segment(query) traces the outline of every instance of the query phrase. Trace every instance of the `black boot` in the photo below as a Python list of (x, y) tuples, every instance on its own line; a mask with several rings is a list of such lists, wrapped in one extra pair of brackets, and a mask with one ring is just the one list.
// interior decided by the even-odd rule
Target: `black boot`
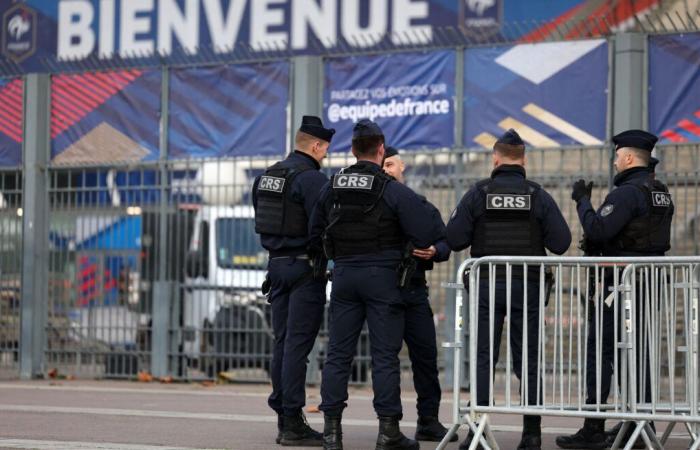
[(284, 416), (283, 421), (283, 429), (280, 444), (283, 446), (309, 446), (320, 447), (324, 444), (322, 434), (310, 428), (301, 409), (296, 415), (290, 416)]
[(521, 440), (516, 450), (541, 450), (541, 434), (535, 434), (523, 432)]
[(602, 449), (607, 448), (606, 436), (604, 430), (604, 421), (595, 419), (585, 419), (583, 428), (573, 435), (557, 437), (555, 441), (560, 448), (569, 449)]
[(523, 430), (521, 440), (516, 450), (541, 450), (541, 417), (539, 416), (526, 415), (523, 419)]
[(278, 434), (276, 438), (276, 444), (280, 444), (281, 439), (283, 430), (283, 417), (285, 417), (281, 414), (278, 414), (277, 425), (278, 430)]
[(420, 448), (418, 442), (410, 439), (401, 433), (399, 426), (399, 416), (394, 416), (390, 417), (384, 416), (379, 416), (379, 430), (375, 450), (417, 450)]
[(333, 416), (325, 415), (324, 418), (323, 445), (324, 450), (343, 450), (342, 437), (341, 416)]
[[(467, 436), (464, 441), (460, 444), (459, 449), (460, 450), (468, 450), (474, 437), (474, 433), (470, 430)], [(476, 447), (476, 450), (484, 450), (484, 448), (479, 442)]]
[[(419, 416), (417, 422), (417, 426), (415, 435), (415, 439), (419, 441), (425, 441), (440, 442), (447, 433), (448, 430), (441, 424), (436, 416)], [(458, 440), (458, 437), (455, 433), (450, 440), (450, 442), (454, 442)]]

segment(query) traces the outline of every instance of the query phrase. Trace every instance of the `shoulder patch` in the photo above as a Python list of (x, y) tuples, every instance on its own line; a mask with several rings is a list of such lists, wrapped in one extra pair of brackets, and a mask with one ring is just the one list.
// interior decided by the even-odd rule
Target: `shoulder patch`
[(603, 217), (605, 217), (609, 215), (613, 212), (614, 209), (614, 205), (610, 204), (605, 206), (601, 209), (600, 215)]
[(652, 202), (653, 206), (658, 207), (670, 207), (672, 203), (671, 198), (671, 194), (667, 192), (659, 191), (651, 191), (652, 198)]
[(352, 174), (339, 173), (334, 176), (333, 181), (333, 189), (350, 189), (371, 190), (373, 185), (374, 179), (374, 175), (358, 174)]
[(260, 178), (258, 185), (258, 190), (262, 190), (267, 191), (278, 193), (282, 193), (284, 189), (285, 182), (286, 182), (285, 178), (276, 177), (265, 175)]
[(531, 208), (531, 195), (519, 194), (487, 194), (487, 199), (486, 210), (520, 210), (529, 211)]

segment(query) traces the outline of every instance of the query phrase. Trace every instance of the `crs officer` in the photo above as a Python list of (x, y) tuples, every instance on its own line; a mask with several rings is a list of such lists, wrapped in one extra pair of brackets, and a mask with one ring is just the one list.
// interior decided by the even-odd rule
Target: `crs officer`
[[(516, 131), (510, 128), (494, 144), (492, 157), (494, 168), (491, 177), (475, 184), (462, 198), (447, 225), (447, 241), (454, 252), (470, 247), (471, 257), (481, 257), (489, 255), (546, 256), (546, 249), (560, 255), (569, 248), (571, 237), (569, 228), (556, 203), (542, 187), (526, 178), (525, 163), (525, 145)], [(491, 355), (489, 329), (490, 314), (494, 319), (494, 332), (493, 365), (497, 364), (501, 335), (505, 316), (510, 316), (512, 359), (516, 375), (521, 379), (523, 316), (526, 316), (528, 335), (527, 339), (528, 377), (528, 404), (537, 404), (539, 397), (537, 390), (537, 348), (539, 336), (539, 302), (532, 299), (539, 299), (539, 268), (524, 275), (522, 269), (513, 268), (511, 284), (511, 311), (507, 310), (507, 284), (503, 267), (499, 267), (496, 273), (495, 298), (495, 310), (490, 312), (488, 271), (483, 270), (479, 290), (477, 353), (477, 402), (481, 405), (489, 405), (490, 367)], [(541, 416), (525, 416), (521, 441), (517, 448), (521, 450), (539, 450), (541, 446)], [(524, 312), (524, 276), (527, 276), (527, 310)], [(473, 436), (471, 432), (459, 449), (468, 449)]]
[(327, 257), (335, 262), (329, 314), (329, 342), (322, 380), (320, 409), (324, 412), (324, 449), (342, 449), (341, 417), (348, 398), (347, 385), (359, 335), (366, 319), (368, 325), (372, 363), (373, 405), (379, 419), (379, 431), (375, 449), (419, 449), (419, 444), (403, 435), (398, 427), (402, 412), (400, 393), (400, 367), (398, 355), (403, 341), (405, 305), (398, 286), (398, 269), (406, 243), (410, 241), (416, 248), (427, 248), (434, 242), (433, 225), (425, 202), (412, 191), (384, 173), (381, 165), (385, 155), (383, 132), (376, 123), (363, 118), (353, 128), (352, 151), (358, 162), (336, 173), (323, 189), (311, 222), (312, 245), (323, 245)]
[(295, 138), (295, 150), (287, 158), (272, 165), (253, 182), (252, 194), (255, 211), (255, 229), (260, 235), (262, 246), (269, 251), (268, 279), (269, 301), (271, 305), (274, 340), (271, 374), (273, 390), (267, 402), (278, 415), (278, 432), (277, 443), (286, 446), (322, 446), (322, 435), (309, 427), (302, 412), (305, 401), (305, 383), (307, 359), (319, 330), (325, 306), (325, 279), (314, 279), (307, 248), (309, 243), (308, 219), (317, 201), (321, 187), (327, 182), (328, 177), (320, 172), (320, 163), (326, 155), (335, 130), (325, 128), (320, 118), (305, 115)]
[[(418, 416), (415, 439), (426, 441), (441, 441), (447, 431), (438, 418), (441, 390), (438, 377), (436, 335), (425, 272), (433, 269), (434, 262), (443, 262), (449, 259), (451, 251), (445, 239), (445, 226), (439, 211), (426, 199), (426, 205), (432, 212), (431, 217), (435, 228), (433, 245), (425, 249), (414, 249), (411, 254), (415, 259), (415, 272), (401, 292), (406, 307), (405, 314), (404, 340), (407, 345), (413, 373), (414, 386), (417, 393), (417, 408)], [(395, 147), (386, 147), (383, 170), (403, 184), (405, 165)], [(456, 441), (458, 437), (454, 435), (452, 441)]]
[[(654, 135), (642, 130), (628, 130), (613, 137), (612, 141), (616, 146), (615, 168), (618, 172), (614, 179), (615, 189), (609, 193), (598, 211), (594, 210), (590, 201), (592, 184), (579, 179), (573, 186), (572, 199), (576, 201), (578, 214), (586, 237), (593, 245), (599, 247), (603, 256), (663, 256), (670, 248), (670, 233), (674, 206), (668, 188), (655, 178), (651, 153), (658, 138)], [(595, 321), (589, 318), (587, 373), (587, 403), (596, 403), (596, 369), (601, 370), (600, 402), (605, 403), (610, 393), (614, 360), (614, 307), (604, 303), (602, 314), (602, 360), (599, 366), (596, 362), (596, 343)], [(574, 435), (557, 437), (556, 442), (559, 447), (601, 449), (609, 445), (610, 438), (614, 439), (618, 426), (609, 433), (607, 445), (603, 419), (586, 419), (583, 427)], [(639, 385), (647, 402), (651, 400), (650, 380), (648, 376), (644, 387)], [(605, 287), (613, 284), (613, 273), (608, 271), (604, 277)], [(641, 311), (635, 319), (639, 325), (644, 319)], [(638, 332), (639, 340), (647, 338)], [(598, 312), (593, 311), (592, 317), (599, 316)], [(594, 304), (593, 310), (599, 306)]]

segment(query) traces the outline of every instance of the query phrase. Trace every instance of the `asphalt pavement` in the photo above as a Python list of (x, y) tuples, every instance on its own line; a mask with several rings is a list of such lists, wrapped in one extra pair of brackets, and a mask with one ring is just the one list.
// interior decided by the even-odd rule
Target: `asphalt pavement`
[[(61, 380), (57, 381), (17, 381), (0, 383), (0, 449), (40, 449), (63, 450), (71, 449), (120, 450), (206, 449), (276, 449), (276, 417), (265, 403), (270, 386), (255, 384), (200, 384), (119, 382), (114, 381)], [(344, 415), (344, 443), (347, 450), (373, 449), (377, 431), (377, 422), (372, 407), (371, 389), (351, 389), (349, 406)], [(521, 418), (513, 414), (492, 417), (496, 436), (501, 449), (516, 449), (519, 440)], [(575, 432), (582, 422), (569, 418), (544, 418), (543, 423), (543, 449), (555, 449), (554, 439), (558, 434)], [(403, 392), (404, 417), (401, 430), (411, 437), (415, 431), (415, 392)], [(318, 389), (308, 388), (308, 420), (315, 429), (322, 430), (322, 414), (312, 411), (320, 400)], [(666, 448), (676, 450), (687, 449), (689, 440), (681, 427), (677, 427)], [(441, 419), (448, 423), (452, 403), (447, 392), (442, 400)], [(435, 448), (435, 443), (422, 442), (421, 449)], [(454, 443), (447, 448), (456, 449), (458, 445)], [(460, 439), (467, 434), (462, 428)]]

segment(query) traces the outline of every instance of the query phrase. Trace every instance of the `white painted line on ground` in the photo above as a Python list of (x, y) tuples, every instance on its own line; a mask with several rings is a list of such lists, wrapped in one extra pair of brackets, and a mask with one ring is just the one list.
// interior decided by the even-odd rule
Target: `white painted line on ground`
[[(22, 405), (0, 404), (0, 412), (52, 414), (60, 413), (71, 414), (82, 414), (112, 416), (141, 417), (156, 418), (183, 419), (210, 420), (256, 423), (277, 423), (277, 416), (242, 414), (198, 413), (170, 411), (103, 408), (61, 407), (37, 405)], [(377, 420), (351, 419), (347, 418), (343, 420), (343, 425), (350, 426), (377, 428)], [(572, 434), (576, 432), (577, 428), (555, 427), (543, 427), (542, 433), (559, 435), (564, 434)], [(491, 428), (497, 432), (522, 432), (522, 426), (516, 425), (495, 425)], [(309, 424), (323, 424), (323, 417), (307, 417)], [(401, 428), (416, 428), (416, 423), (411, 421), (401, 421)], [(687, 439), (687, 434), (671, 434), (672, 439)]]
[[(269, 392), (235, 392), (223, 390), (219, 390), (215, 388), (201, 388), (206, 390), (195, 390), (152, 388), (132, 388), (110, 387), (86, 386), (50, 385), (42, 385), (11, 383), (0, 383), (0, 389), (15, 390), (58, 391), (83, 392), (115, 393), (122, 394), (157, 395), (179, 395), (202, 396), (214, 396), (218, 397), (225, 396), (233, 397), (266, 398), (269, 396)], [(374, 397), (367, 395), (359, 395), (351, 392), (350, 395), (353, 401), (372, 401)], [(418, 400), (415, 396), (402, 396), (402, 401), (411, 402)], [(451, 396), (442, 398), (441, 403), (451, 403)]]
[(158, 446), (148, 445), (110, 443), (91, 442), (69, 441), (32, 440), (24, 439), (4, 439), (0, 438), (0, 447), (5, 448), (48, 450), (145, 450), (207, 450), (205, 449), (198, 449), (186, 447)]

